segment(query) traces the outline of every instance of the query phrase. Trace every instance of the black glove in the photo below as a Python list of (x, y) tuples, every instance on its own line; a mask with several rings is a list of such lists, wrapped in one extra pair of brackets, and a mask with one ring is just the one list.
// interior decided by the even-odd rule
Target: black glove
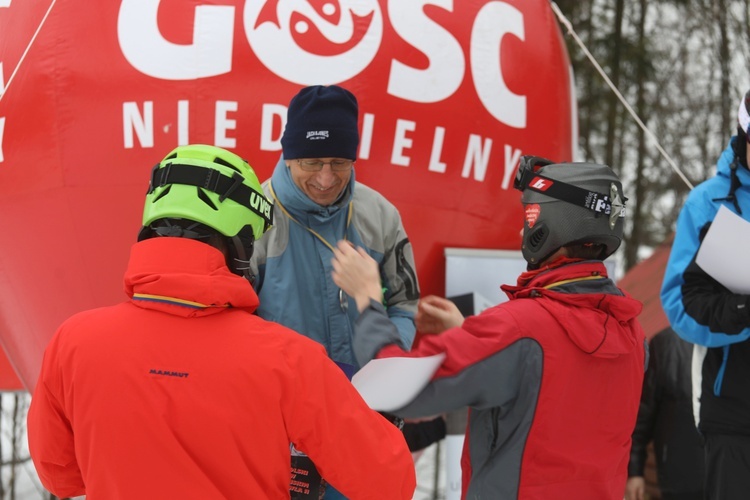
[(377, 412), (379, 413), (390, 422), (394, 424), (399, 430), (402, 430), (404, 426), (404, 420), (401, 418), (395, 415), (389, 413), (383, 412)]

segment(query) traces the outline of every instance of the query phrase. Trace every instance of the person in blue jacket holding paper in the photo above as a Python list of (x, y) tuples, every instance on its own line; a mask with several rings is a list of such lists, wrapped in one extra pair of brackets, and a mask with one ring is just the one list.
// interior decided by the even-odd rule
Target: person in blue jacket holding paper
[[(734, 293), (706, 273), (695, 261), (702, 242), (720, 207), (724, 206), (750, 222), (750, 155), (748, 148), (750, 129), (750, 90), (739, 103), (737, 132), (719, 158), (716, 175), (697, 186), (689, 195), (678, 218), (675, 236), (661, 291), (661, 301), (673, 329), (684, 339), (697, 345), (693, 355), (693, 395), (696, 423), (705, 440), (707, 499), (747, 499), (750, 488), (750, 341), (750, 295)], [(741, 262), (726, 262), (727, 266), (747, 265)]]

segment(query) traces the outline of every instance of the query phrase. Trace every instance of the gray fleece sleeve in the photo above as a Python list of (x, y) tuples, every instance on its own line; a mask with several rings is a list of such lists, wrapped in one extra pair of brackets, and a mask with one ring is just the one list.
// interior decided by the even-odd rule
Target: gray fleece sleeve
[(394, 344), (405, 350), (404, 342), (396, 326), (388, 316), (382, 304), (371, 299), (369, 305), (359, 316), (355, 322), (354, 328), (353, 351), (358, 362), (361, 367), (374, 358), (381, 349), (387, 345)]

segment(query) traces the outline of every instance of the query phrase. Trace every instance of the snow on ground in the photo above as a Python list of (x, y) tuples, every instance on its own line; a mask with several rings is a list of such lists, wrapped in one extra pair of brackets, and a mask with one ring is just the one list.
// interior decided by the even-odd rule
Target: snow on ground
[(416, 462), (417, 487), (412, 500), (445, 500), (445, 484), (446, 480), (445, 461), (445, 452), (446, 448), (443, 440), (439, 443), (436, 443), (425, 449)]
[[(425, 449), (416, 461), (417, 488), (412, 500), (446, 500), (446, 439)], [(27, 460), (17, 466), (16, 471), (15, 497), (19, 500), (45, 500), (49, 498), (40, 483), (31, 460)], [(9, 412), (8, 406), (12, 406), (13, 400), (9, 395), (0, 394), (0, 407), (3, 411), (0, 426), (4, 431), (0, 433), (0, 448), (5, 462), (9, 459), (10, 445), (8, 433), (11, 424), (8, 420)], [(18, 454), (22, 457), (28, 457), (27, 439), (24, 426), (19, 442), (21, 444)], [(10, 473), (10, 468), (6, 465), (0, 469), (0, 477), (7, 492)], [(29, 403), (24, 401), (24, 411)]]
[[(424, 450), (422, 454), (416, 462), (417, 486), (412, 500), (446, 500), (445, 487), (446, 478), (445, 465), (445, 445), (443, 441), (439, 444), (434, 444)], [(17, 472), (20, 476), (16, 484), (16, 499), (21, 500), (40, 500), (49, 498), (41, 486), (35, 472), (33, 465), (30, 461), (23, 464)]]

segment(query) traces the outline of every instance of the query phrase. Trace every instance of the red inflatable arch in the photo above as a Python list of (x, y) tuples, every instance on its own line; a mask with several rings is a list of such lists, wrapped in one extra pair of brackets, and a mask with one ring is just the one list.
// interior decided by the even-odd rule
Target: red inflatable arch
[(382, 192), (400, 209), (416, 255), (420, 283), (424, 293), (444, 292), (444, 247), (519, 249), (522, 214), (512, 183), (520, 154), (536, 154), (560, 161), (572, 159), (572, 124), (571, 78), (564, 43), (547, 0), (427, 0), (404, 2), (365, 0), (271, 0), (264, 2), (173, 0), (68, 1), (52, 3), (15, 0), (0, 0), (0, 115), (0, 335), (9, 359), (25, 387), (33, 389), (46, 343), (63, 319), (80, 310), (123, 301), (122, 276), (130, 246), (135, 240), (150, 169), (169, 149), (188, 142), (213, 144), (233, 150), (249, 160), (263, 181), (269, 175), (280, 154), (279, 140), (289, 99), (304, 85), (337, 83), (355, 92), (360, 103), (362, 141), (356, 168), (356, 178)]

